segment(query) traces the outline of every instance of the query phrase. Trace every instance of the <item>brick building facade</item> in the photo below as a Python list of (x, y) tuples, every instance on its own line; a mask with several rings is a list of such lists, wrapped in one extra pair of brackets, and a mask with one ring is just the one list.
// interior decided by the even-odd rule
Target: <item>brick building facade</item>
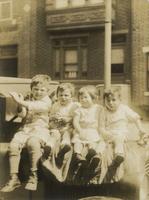
[[(85, 83), (104, 84), (104, 39), (105, 33), (104, 29), (105, 23), (105, 9), (104, 0), (60, 0), (20, 0), (0, 0), (0, 76), (10, 76), (28, 78), (38, 73), (48, 73), (54, 80), (69, 81), (76, 83)], [(137, 105), (145, 106), (149, 105), (148, 93), (149, 87), (148, 77), (149, 73), (149, 34), (147, 34), (149, 30), (149, 4), (148, 0), (113, 0), (112, 3), (112, 65), (112, 84), (116, 83), (131, 86), (131, 91), (133, 102)], [(6, 8), (7, 12), (1, 12), (5, 10)]]

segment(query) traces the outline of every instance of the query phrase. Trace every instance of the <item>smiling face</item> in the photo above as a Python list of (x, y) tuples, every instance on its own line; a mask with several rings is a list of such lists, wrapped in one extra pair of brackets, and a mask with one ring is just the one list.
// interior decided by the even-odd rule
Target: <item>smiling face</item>
[(91, 106), (92, 104), (93, 106), (93, 100), (89, 93), (87, 92), (83, 92), (83, 93), (79, 95), (79, 100), (82, 106), (82, 107), (87, 108)]
[(38, 84), (40, 85), (33, 86), (31, 91), (34, 99), (36, 100), (40, 100), (46, 96), (48, 95), (48, 89), (42, 85)]
[(105, 105), (107, 108), (108, 109), (112, 111), (116, 111), (119, 106), (120, 102), (120, 98), (118, 94), (116, 93), (114, 94), (112, 94), (106, 97), (105, 100)]
[(58, 101), (59, 101), (61, 105), (65, 105), (69, 104), (72, 100), (72, 95), (70, 90), (68, 89), (64, 89), (66, 90), (62, 90), (58, 91), (57, 97), (58, 95)]

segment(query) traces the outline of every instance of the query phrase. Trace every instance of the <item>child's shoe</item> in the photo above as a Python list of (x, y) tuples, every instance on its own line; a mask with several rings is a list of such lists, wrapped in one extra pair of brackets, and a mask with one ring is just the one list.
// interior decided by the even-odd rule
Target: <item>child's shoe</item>
[(44, 147), (43, 158), (48, 159), (49, 155), (50, 157), (51, 151), (51, 147), (50, 146), (46, 146)]
[(56, 161), (57, 167), (60, 168), (62, 167), (65, 154), (71, 150), (71, 149), (70, 145), (66, 145), (62, 146), (62, 147), (60, 151), (57, 156)]
[(11, 192), (17, 188), (21, 186), (21, 183), (19, 179), (18, 180), (18, 176), (17, 178), (15, 177), (14, 179), (13, 175), (10, 180), (8, 182), (0, 191), (3, 192)]
[(70, 145), (66, 144), (65, 146), (64, 144), (61, 148), (60, 152), (61, 156), (62, 156), (71, 150), (71, 149)]
[(93, 157), (97, 154), (95, 150), (93, 149), (89, 149), (87, 155), (86, 154), (86, 159), (89, 163)]
[(27, 183), (25, 187), (25, 189), (34, 191), (37, 190), (38, 179), (37, 176), (37, 172), (31, 172), (31, 175), (30, 175)]
[(98, 166), (101, 160), (100, 156), (96, 155), (91, 159), (89, 166), (90, 170), (94, 171)]
[(113, 178), (116, 172), (118, 167), (119, 167), (124, 160), (124, 157), (120, 155), (117, 155), (114, 160), (113, 160), (111, 164), (108, 168), (107, 177), (107, 181), (110, 182)]

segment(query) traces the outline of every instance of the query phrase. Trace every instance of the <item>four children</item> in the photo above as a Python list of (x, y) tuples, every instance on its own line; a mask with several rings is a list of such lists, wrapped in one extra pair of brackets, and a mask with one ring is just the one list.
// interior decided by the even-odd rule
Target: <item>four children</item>
[[(79, 103), (73, 101), (75, 90), (73, 85), (69, 83), (64, 83), (59, 85), (56, 92), (57, 100), (53, 105), (48, 95), (48, 90), (50, 86), (50, 77), (46, 75), (37, 75), (32, 78), (31, 89), (32, 99), (28, 100), (24, 100), (23, 97), (16, 93), (10, 93), (13, 99), (21, 106), (21, 110), (24, 116), (23, 125), (15, 135), (10, 143), (9, 151), (10, 171), (10, 179), (6, 185), (0, 190), (3, 192), (10, 192), (21, 185), (18, 174), (20, 158), (20, 154), (23, 148), (27, 147), (30, 157), (31, 165), (29, 178), (25, 188), (29, 190), (36, 190), (38, 181), (37, 174), (38, 164), (44, 148), (49, 147), (49, 155), (51, 150), (56, 148), (56, 156), (57, 166), (61, 168), (66, 153), (71, 150), (73, 143), (73, 147), (76, 158), (79, 162), (86, 161), (91, 169), (95, 169), (99, 163), (105, 150), (105, 141), (111, 141), (114, 145), (114, 159), (108, 168), (111, 173), (109, 179), (112, 179), (118, 167), (125, 159), (124, 143), (127, 139), (126, 135), (128, 132), (127, 123), (130, 121), (135, 123), (141, 135), (145, 134), (140, 121), (140, 116), (127, 106), (122, 104), (120, 100), (120, 94), (118, 90), (109, 91), (104, 94), (104, 108), (97, 104), (97, 100), (98, 94), (95, 86), (90, 85), (82, 87), (79, 91), (78, 94)], [(88, 149), (84, 155), (84, 148)]]

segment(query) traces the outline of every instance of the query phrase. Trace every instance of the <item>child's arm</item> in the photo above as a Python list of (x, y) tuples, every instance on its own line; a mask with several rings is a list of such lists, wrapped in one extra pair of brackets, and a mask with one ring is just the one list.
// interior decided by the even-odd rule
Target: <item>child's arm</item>
[(27, 112), (26, 108), (21, 106), (21, 104), (18, 108), (18, 112), (17, 116), (21, 118), (24, 118), (26, 116)]
[(23, 99), (15, 92), (11, 92), (10, 94), (14, 100), (15, 101), (20, 105), (26, 108), (27, 109), (37, 111), (44, 111), (48, 109), (48, 111), (51, 107), (51, 103), (50, 98), (48, 102), (41, 101), (37, 100), (39, 101), (24, 101), (24, 99)]
[(22, 106), (26, 108), (28, 108), (28, 102), (24, 101), (24, 100), (21, 95), (20, 95), (15, 92), (11, 92), (8, 94), (10, 94), (15, 102)]
[(111, 136), (110, 132), (106, 130), (106, 126), (105, 123), (106, 119), (105, 115), (104, 108), (100, 108), (99, 113), (99, 120), (98, 118), (99, 121), (98, 122), (99, 132), (104, 139), (106, 140), (110, 140)]
[(79, 133), (81, 133), (82, 130), (79, 123), (80, 117), (79, 115), (75, 115), (73, 119), (73, 125), (75, 130)]
[(144, 136), (146, 134), (144, 128), (143, 130), (142, 124), (140, 118), (138, 118), (135, 122), (135, 124), (137, 128), (139, 131), (140, 136)]

